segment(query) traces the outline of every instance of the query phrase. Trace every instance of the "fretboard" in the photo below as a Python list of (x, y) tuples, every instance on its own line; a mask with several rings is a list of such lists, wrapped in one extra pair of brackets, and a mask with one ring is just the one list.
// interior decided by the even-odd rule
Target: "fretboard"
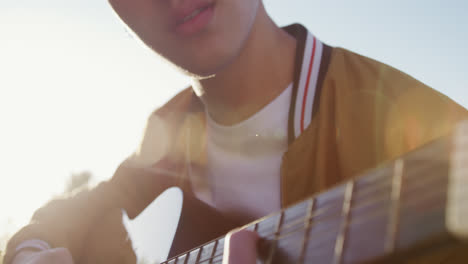
[[(265, 263), (359, 263), (380, 258), (401, 252), (447, 232), (457, 230), (457, 219), (468, 212), (463, 190), (468, 184), (468, 176), (462, 172), (464, 164), (468, 164), (468, 155), (463, 151), (468, 148), (468, 140), (465, 132), (467, 125), (462, 125), (454, 135), (445, 137), (356, 178), (278, 212), (243, 227), (257, 232), (263, 239), (261, 256)], [(162, 263), (175, 264), (222, 263), (225, 237), (222, 237)]]

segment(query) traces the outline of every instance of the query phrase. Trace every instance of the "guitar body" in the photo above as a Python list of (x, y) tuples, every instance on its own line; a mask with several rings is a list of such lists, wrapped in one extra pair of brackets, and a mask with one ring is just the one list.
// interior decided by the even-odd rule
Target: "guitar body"
[(231, 230), (239, 226), (239, 225), (220, 214), (220, 213), (210, 206), (201, 201), (189, 193), (185, 193), (179, 189), (183, 201), (181, 207), (180, 219), (179, 219), (177, 228), (168, 257), (172, 257), (188, 251), (196, 247), (211, 241), (224, 235)]
[[(163, 260), (176, 256), (222, 236), (239, 225), (227, 218), (222, 216), (218, 211), (196, 198), (190, 193), (185, 193), (176, 186), (165, 191), (156, 199), (141, 213), (135, 219), (131, 220), (125, 215), (123, 217), (123, 222), (126, 232), (123, 232), (123, 236), (128, 234), (128, 237), (135, 256), (138, 263), (158, 263)], [(102, 249), (96, 243), (91, 246), (96, 252), (91, 259), (96, 259), (95, 257)], [(99, 227), (100, 230), (111, 229), (116, 229), (111, 226), (108, 228), (110, 222), (106, 220), (105, 224)], [(120, 263), (134, 263), (134, 261), (124, 261)], [(99, 240), (102, 244), (110, 244), (101, 240)], [(104, 239), (107, 235), (101, 235)], [(95, 263), (87, 261), (83, 263)], [(125, 238), (121, 241), (127, 241)]]

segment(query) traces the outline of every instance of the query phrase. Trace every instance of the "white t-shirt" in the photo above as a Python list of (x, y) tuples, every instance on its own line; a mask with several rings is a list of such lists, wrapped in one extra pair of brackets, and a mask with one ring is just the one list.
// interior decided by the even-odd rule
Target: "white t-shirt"
[(243, 221), (251, 221), (264, 216), (280, 209), (280, 169), (282, 157), (288, 146), (287, 134), (289, 109), (292, 93), (292, 83), (279, 96), (258, 112), (246, 120), (233, 126), (223, 126), (218, 124), (207, 115), (207, 165), (206, 174), (210, 195), (206, 196), (202, 195), (195, 189), (198, 197), (228, 216)]

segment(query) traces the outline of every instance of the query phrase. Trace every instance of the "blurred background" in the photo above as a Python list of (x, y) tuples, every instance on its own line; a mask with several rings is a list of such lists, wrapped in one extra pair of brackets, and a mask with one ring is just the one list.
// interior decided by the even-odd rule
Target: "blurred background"
[[(91, 185), (110, 177), (118, 164), (136, 148), (146, 119), (151, 112), (188, 84), (188, 80), (164, 63), (128, 34), (105, 0), (1, 0), (0, 6), (0, 247), (2, 251), (6, 239), (28, 221), (35, 209), (54, 196), (78, 186)], [(330, 45), (343, 47), (394, 66), (442, 92), (468, 108), (468, 51), (468, 2), (463, 0), (400, 0), (386, 1), (364, 0), (345, 1), (333, 0), (264, 0), (267, 9), (279, 25), (301, 22), (320, 39)]]

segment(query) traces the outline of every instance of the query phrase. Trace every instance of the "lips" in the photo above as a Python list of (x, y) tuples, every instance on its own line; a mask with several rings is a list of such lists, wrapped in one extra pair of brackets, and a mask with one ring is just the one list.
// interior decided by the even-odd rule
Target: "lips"
[(187, 15), (183, 17), (184, 18), (178, 20), (177, 24), (179, 25), (187, 22), (195, 17), (202, 12), (209, 8), (212, 5), (207, 5), (200, 8), (198, 8), (193, 11)]
[(211, 20), (213, 16), (214, 12), (214, 3), (210, 2), (208, 3), (200, 1), (186, 1), (188, 2), (186, 6), (182, 6), (174, 8), (175, 26), (175, 30), (178, 34), (187, 35), (191, 35), (203, 30)]

